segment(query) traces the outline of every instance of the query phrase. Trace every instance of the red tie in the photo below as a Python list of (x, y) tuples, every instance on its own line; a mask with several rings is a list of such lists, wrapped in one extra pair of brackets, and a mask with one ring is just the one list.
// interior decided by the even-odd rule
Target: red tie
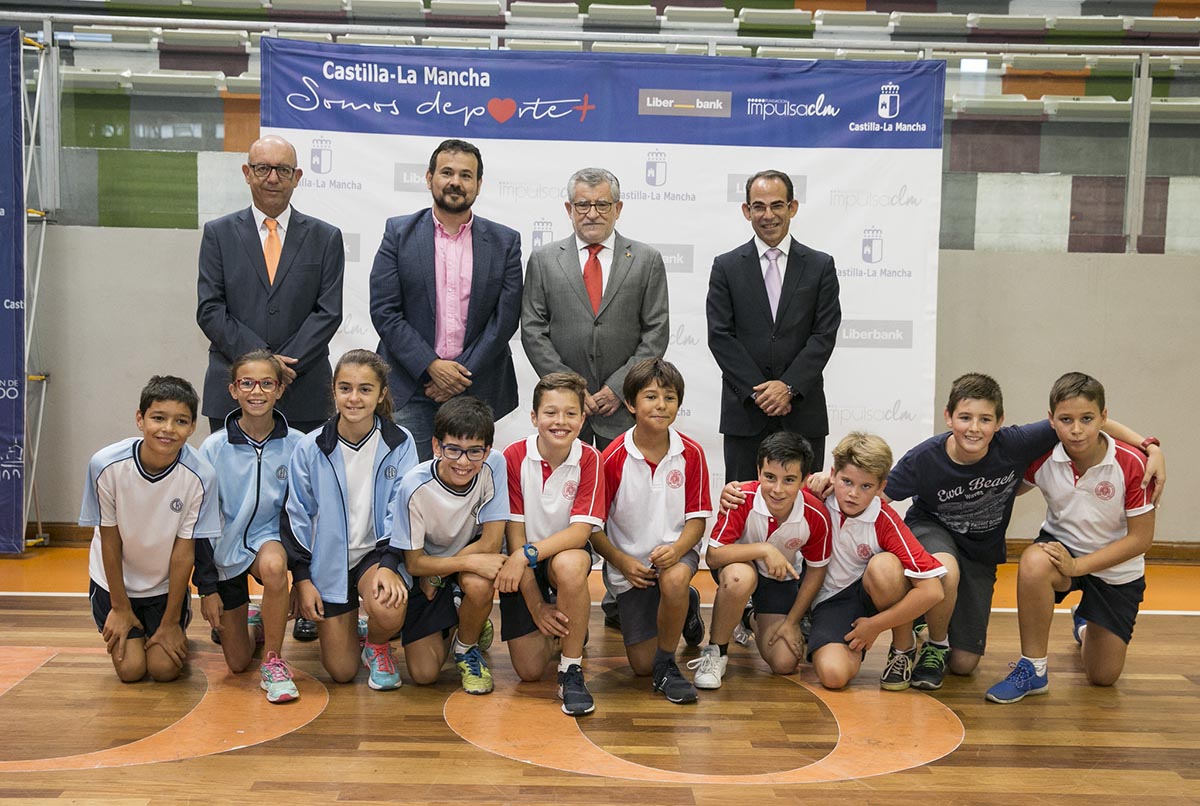
[(602, 296), (602, 275), (600, 263), (598, 259), (598, 253), (603, 248), (603, 244), (589, 244), (587, 248), (589, 255), (583, 269), (583, 278), (593, 310), (594, 315), (598, 314)]

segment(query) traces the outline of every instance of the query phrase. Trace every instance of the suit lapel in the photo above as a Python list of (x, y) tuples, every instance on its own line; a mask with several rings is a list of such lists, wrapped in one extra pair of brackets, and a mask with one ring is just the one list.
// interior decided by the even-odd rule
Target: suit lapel
[(434, 227), (432, 210), (427, 210), (422, 221), (417, 225), (414, 240), (415, 241), (416, 261), (415, 265), (423, 270), (423, 280), (428, 302), (429, 310), (437, 312), (436, 275), (436, 261), (434, 241)]
[(789, 307), (795, 296), (800, 283), (800, 277), (805, 268), (805, 260), (799, 249), (799, 243), (793, 238), (792, 247), (789, 251), (787, 265), (781, 290), (779, 306), (775, 320), (776, 324), (784, 320)]
[(757, 252), (755, 241), (751, 240), (743, 249), (743, 264), (745, 268), (745, 274), (744, 281), (757, 301), (767, 322), (772, 322), (772, 314), (763, 276), (761, 260)]
[(632, 245), (629, 240), (617, 234), (614, 240), (613, 247), (612, 261), (610, 267), (608, 282), (604, 289), (599, 311), (597, 315), (605, 310), (622, 284), (628, 276), (633, 262)]
[(494, 300), (485, 299), (486, 290), (491, 279), (490, 274), (493, 264), (491, 257), (490, 235), (483, 220), (476, 216), (473, 221), (471, 233), (472, 241), (472, 270), (471, 287), (465, 331), (467, 343), (471, 341), (487, 319), (494, 307)]
[(237, 231), (248, 260), (265, 291), (269, 294), (271, 286), (267, 275), (267, 271), (261, 238), (255, 224), (255, 220), (250, 208), (246, 208), (239, 216)]
[(558, 243), (560, 251), (558, 259), (558, 267), (569, 287), (573, 290), (584, 310), (595, 316), (582, 276), (582, 267), (579, 261), (579, 253), (575, 248), (577, 244), (576, 240), (573, 236)]
[(274, 283), (270, 285), (270, 294), (273, 295), (277, 289), (281, 287), (284, 278), (302, 248), (304, 241), (310, 230), (308, 219), (293, 208), (291, 212), (278, 266), (276, 272)]

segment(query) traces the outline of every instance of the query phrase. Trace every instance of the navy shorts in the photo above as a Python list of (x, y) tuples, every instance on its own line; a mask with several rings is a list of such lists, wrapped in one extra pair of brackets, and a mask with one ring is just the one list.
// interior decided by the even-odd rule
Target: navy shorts
[(458, 612), (454, 602), (455, 589), (457, 585), (457, 574), (443, 577), (443, 587), (436, 589), (436, 594), (432, 600), (426, 598), (417, 579), (409, 593), (407, 610), (401, 632), (401, 645), (407, 646), (432, 634), (440, 633), (444, 639), (458, 623)]
[[(1055, 593), (1055, 602), (1060, 603), (1073, 591), (1082, 591), (1082, 596), (1076, 615), (1111, 632), (1128, 644), (1131, 640), (1138, 610), (1143, 598), (1146, 585), (1144, 576), (1125, 584), (1111, 584), (1093, 575), (1072, 577), (1070, 590)], [(1062, 542), (1043, 530), (1034, 542)]]
[[(168, 600), (167, 593), (158, 596), (139, 598), (129, 597), (133, 614), (143, 624), (143, 628), (133, 627), (126, 636), (131, 639), (144, 638), (155, 633), (161, 624)], [(106, 619), (112, 608), (110, 593), (93, 580), (89, 580), (89, 596), (94, 620), (97, 626), (98, 632), (102, 632)], [(180, 626), (185, 632), (191, 620), (190, 594), (184, 600), (179, 622)]]
[(364, 574), (373, 566), (380, 562), (382, 554), (379, 550), (372, 550), (349, 571), (348, 578), (347, 599), (345, 603), (335, 603), (322, 600), (324, 611), (324, 618), (333, 618), (358, 609), (359, 603), (359, 597), (358, 584)]
[[(794, 604), (798, 593), (799, 585), (807, 571), (807, 564), (802, 568), (799, 580), (788, 579), (781, 581), (758, 573), (756, 586), (750, 600), (756, 613), (771, 615), (787, 615)], [(710, 573), (719, 588), (720, 582), (719, 574), (722, 569), (710, 569)]]
[[(645, 588), (634, 588), (616, 595), (617, 610), (621, 620), (621, 628), (624, 645), (631, 646), (657, 637), (657, 621), (660, 598), (660, 590), (656, 584)], [(698, 552), (693, 549), (679, 561), (690, 567), (694, 575), (700, 561)]]
[[(537, 632), (538, 628), (521, 592), (517, 591), (512, 593), (500, 593), (501, 641), (507, 641)], [(556, 600), (556, 594), (549, 580), (548, 567), (553, 557), (539, 563), (533, 571), (539, 590), (544, 601), (551, 603)]]
[(851, 631), (853, 623), (856, 619), (875, 615), (878, 611), (870, 597), (867, 593), (860, 579), (812, 609), (812, 628), (807, 645), (807, 658), (810, 662), (816, 650), (827, 644), (835, 643), (846, 644), (845, 635)]

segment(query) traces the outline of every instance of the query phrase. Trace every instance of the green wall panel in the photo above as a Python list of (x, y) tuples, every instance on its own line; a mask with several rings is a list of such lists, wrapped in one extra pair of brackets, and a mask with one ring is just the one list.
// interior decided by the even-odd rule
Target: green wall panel
[(106, 150), (98, 154), (99, 224), (105, 226), (197, 229), (197, 158), (195, 153), (179, 152), (145, 152)]

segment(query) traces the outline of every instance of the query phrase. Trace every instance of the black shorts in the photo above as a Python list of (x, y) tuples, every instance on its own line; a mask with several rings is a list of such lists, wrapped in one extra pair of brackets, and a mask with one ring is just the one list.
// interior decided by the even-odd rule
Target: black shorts
[(357, 611), (359, 606), (359, 597), (358, 584), (364, 574), (373, 566), (380, 562), (382, 554), (379, 550), (373, 549), (351, 569), (348, 575), (347, 602), (343, 603), (334, 603), (322, 600), (324, 611), (324, 618), (332, 618), (353, 611)]
[(457, 585), (457, 573), (442, 578), (444, 585), (438, 589), (432, 600), (426, 598), (419, 583), (419, 578), (415, 579), (408, 596), (408, 604), (401, 632), (401, 645), (407, 646), (432, 634), (440, 633), (444, 639), (458, 623), (458, 612), (454, 602), (455, 589)]
[[(217, 592), (221, 599), (223, 610), (233, 610), (249, 603), (250, 599), (248, 582), (251, 572), (247, 570), (234, 577), (226, 580), (219, 580), (217, 584)], [(256, 581), (261, 585), (262, 581), (255, 576)]]
[(812, 609), (812, 627), (807, 646), (807, 658), (810, 662), (816, 650), (827, 644), (835, 643), (846, 644), (845, 635), (851, 631), (853, 623), (856, 619), (875, 615), (878, 611), (870, 597), (867, 593), (860, 579)]
[[(129, 597), (133, 614), (143, 624), (142, 628), (133, 627), (128, 633), (127, 638), (144, 638), (154, 634), (161, 624), (168, 598), (167, 593), (158, 596), (139, 598)], [(112, 608), (110, 593), (93, 580), (89, 580), (89, 596), (94, 620), (97, 626), (98, 632), (102, 632), (106, 619)], [(190, 595), (184, 597), (179, 624), (185, 632), (191, 620)]]
[[(758, 573), (756, 586), (750, 600), (756, 613), (771, 615), (785, 615), (789, 613), (797, 597), (799, 585), (807, 571), (807, 564), (802, 568), (799, 581), (790, 579), (781, 581)], [(709, 569), (715, 582), (720, 586), (719, 569)]]
[[(537, 632), (538, 628), (521, 592), (517, 591), (512, 593), (501, 593), (499, 603), (501, 618), (501, 641), (507, 641)], [(533, 573), (543, 600), (547, 602), (555, 602), (556, 594), (549, 580), (548, 567), (553, 556), (538, 564)]]
[[(1071, 587), (1066, 592), (1055, 591), (1055, 603), (1060, 603), (1073, 591), (1082, 591), (1082, 596), (1076, 615), (1111, 632), (1128, 644), (1131, 640), (1138, 610), (1143, 598), (1146, 585), (1144, 576), (1124, 584), (1111, 584), (1093, 575), (1086, 575), (1071, 578)], [(1062, 542), (1043, 530), (1034, 542)]]

